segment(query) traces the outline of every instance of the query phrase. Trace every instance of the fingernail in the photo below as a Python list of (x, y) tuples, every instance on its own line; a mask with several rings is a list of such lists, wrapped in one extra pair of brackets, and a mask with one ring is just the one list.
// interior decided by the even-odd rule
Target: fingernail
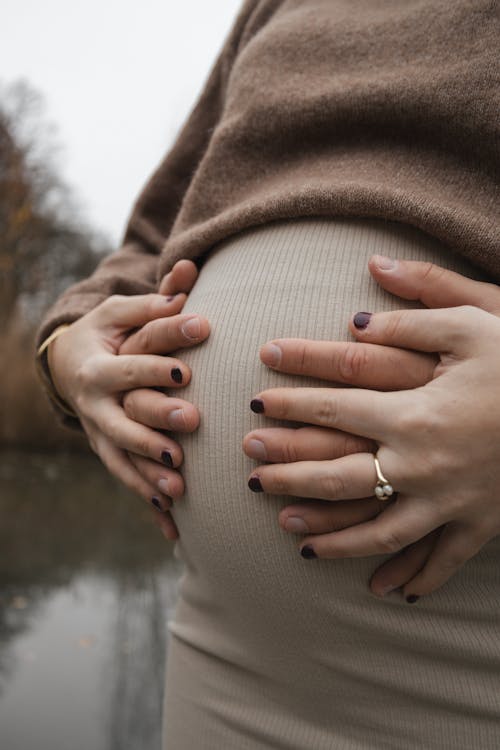
[(392, 270), (396, 267), (397, 261), (387, 256), (380, 255), (376, 255), (374, 258), (375, 263), (379, 269), (384, 270)]
[(173, 301), (177, 295), (167, 295), (166, 297), (166, 301), (169, 303)]
[(368, 325), (372, 316), (372, 313), (366, 312), (359, 312), (354, 315), (353, 320), (354, 325), (357, 329), (361, 330), (365, 329)]
[(169, 483), (167, 479), (163, 478), (161, 478), (158, 482), (158, 488), (163, 494), (168, 495), (169, 495)]
[(419, 597), (418, 595), (410, 595), (406, 596), (406, 601), (407, 603), (412, 604), (418, 601)]
[(200, 321), (198, 317), (187, 320), (181, 327), (181, 331), (187, 338), (194, 339), (198, 339), (201, 331)]
[(251, 457), (261, 461), (267, 460), (267, 452), (264, 443), (261, 441), (256, 439), (252, 439), (248, 441), (247, 448), (247, 453), (251, 455)]
[(177, 429), (185, 429), (185, 417), (183, 409), (176, 409), (168, 413), (168, 423), (170, 428)]
[(173, 468), (174, 466), (173, 460), (170, 451), (166, 450), (163, 450), (161, 454), (161, 459), (164, 464), (169, 468)]
[(156, 496), (153, 496), (151, 500), (152, 504), (161, 512), (166, 512), (167, 509), (163, 507), (161, 500)]
[(263, 492), (263, 488), (259, 477), (257, 476), (252, 476), (248, 481), (248, 487), (254, 492)]
[(275, 344), (268, 344), (264, 346), (261, 352), (261, 360), (267, 365), (272, 367), (276, 367), (280, 364), (282, 357), (282, 351), (280, 347)]
[(301, 548), (300, 553), (305, 559), (310, 559), (317, 558), (317, 556), (312, 546), (310, 545), (305, 545), (305, 546)]
[(251, 410), (255, 413), (260, 414), (264, 412), (264, 404), (263, 400), (259, 399), (252, 399), (250, 406)]
[(285, 522), (285, 529), (292, 533), (308, 533), (309, 529), (307, 525), (303, 519), (299, 517), (288, 517)]
[(183, 379), (182, 372), (179, 367), (173, 367), (171, 371), (171, 376), (175, 383), (181, 384)]
[(379, 594), (380, 596), (384, 596), (389, 593), (390, 593), (399, 587), (392, 585), (387, 585), (379, 590)]

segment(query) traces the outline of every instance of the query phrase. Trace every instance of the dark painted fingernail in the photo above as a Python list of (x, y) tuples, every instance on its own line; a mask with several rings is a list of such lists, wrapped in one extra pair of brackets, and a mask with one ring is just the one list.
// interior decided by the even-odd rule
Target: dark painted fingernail
[(354, 315), (353, 322), (355, 327), (359, 330), (365, 329), (368, 325), (372, 316), (372, 313), (366, 312), (359, 312)]
[(305, 546), (301, 548), (300, 553), (304, 558), (309, 559), (317, 558), (317, 556), (312, 546), (310, 545), (305, 545)]
[(263, 492), (263, 488), (259, 477), (257, 476), (253, 476), (249, 479), (248, 483), (248, 487), (254, 492)]
[(177, 367), (171, 369), (171, 376), (174, 381), (175, 382), (179, 384), (182, 383), (183, 376), (182, 375), (182, 371)]
[(408, 595), (406, 598), (406, 602), (412, 604), (418, 601), (419, 597), (418, 595)]
[(151, 500), (152, 504), (160, 511), (162, 512), (166, 512), (162, 506), (162, 504), (159, 498), (155, 496), (153, 496)]
[(260, 414), (264, 412), (264, 404), (263, 400), (259, 399), (253, 399), (250, 404), (250, 406), (251, 410), (255, 413)]
[(168, 302), (172, 302), (175, 299), (176, 295), (167, 295), (166, 297), (166, 301)]
[(173, 468), (174, 466), (173, 460), (170, 451), (166, 450), (164, 450), (161, 454), (161, 459), (164, 464), (169, 468)]

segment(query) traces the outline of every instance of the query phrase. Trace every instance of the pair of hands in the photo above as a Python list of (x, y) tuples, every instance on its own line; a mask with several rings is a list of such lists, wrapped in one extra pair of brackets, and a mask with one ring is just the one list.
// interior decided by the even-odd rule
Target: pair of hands
[[(497, 498), (499, 445), (498, 360), (500, 293), (497, 286), (476, 282), (428, 264), (400, 262), (392, 266), (376, 256), (369, 264), (373, 277), (387, 290), (403, 298), (421, 300), (426, 306), (452, 308), (444, 310), (419, 310), (355, 316), (350, 328), (358, 343), (282, 340), (266, 344), (261, 353), (262, 361), (277, 370), (358, 386), (364, 390), (288, 388), (270, 390), (258, 395), (259, 408), (268, 416), (316, 425), (294, 430), (268, 428), (250, 433), (244, 440), (244, 451), (253, 458), (271, 462), (253, 472), (251, 486), (272, 493), (315, 498), (283, 508), (278, 521), (287, 531), (311, 534), (299, 543), (305, 557), (337, 557), (398, 553), (376, 571), (369, 586), (378, 596), (402, 585), (409, 602), (443, 584), (454, 571), (500, 531), (500, 503)], [(111, 472), (165, 512), (155, 517), (169, 539), (178, 535), (168, 511), (172, 498), (182, 495), (182, 479), (175, 469), (182, 462), (182, 450), (156, 429), (196, 430), (199, 417), (194, 406), (143, 386), (177, 387), (190, 381), (190, 369), (177, 359), (156, 356), (203, 341), (210, 331), (206, 319), (179, 314), (196, 277), (196, 269), (189, 261), (181, 261), (163, 281), (159, 295), (130, 298), (111, 298), (76, 323), (54, 342), (48, 359), (57, 389), (77, 412), (93, 446)], [(376, 480), (373, 457), (378, 445), (382, 468), (399, 493), (396, 500), (383, 504), (371, 497)], [(199, 322), (199, 339), (187, 339), (182, 329), (188, 319)], [(181, 424), (171, 424), (175, 412), (182, 414)], [(161, 295), (184, 292), (167, 301)], [(143, 327), (130, 335), (130, 328)]]

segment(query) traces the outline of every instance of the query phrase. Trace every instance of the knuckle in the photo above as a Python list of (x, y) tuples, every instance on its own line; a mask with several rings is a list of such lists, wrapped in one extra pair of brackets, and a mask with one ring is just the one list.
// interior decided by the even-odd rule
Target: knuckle
[(307, 345), (305, 343), (301, 343), (298, 345), (297, 356), (297, 368), (300, 373), (306, 372), (309, 360), (307, 349)]
[(345, 497), (346, 491), (346, 484), (342, 477), (330, 471), (328, 471), (319, 477), (319, 487), (321, 496), (325, 498), (332, 499), (341, 498)]
[(139, 349), (143, 352), (147, 352), (154, 351), (154, 332), (152, 324), (147, 324), (137, 333)]
[(319, 423), (320, 425), (333, 426), (337, 424), (339, 417), (339, 405), (338, 401), (331, 397), (326, 396), (322, 398), (313, 410), (313, 416), (315, 423)]
[(383, 554), (391, 554), (400, 551), (405, 546), (398, 534), (394, 531), (389, 530), (385, 530), (378, 533), (376, 539), (376, 544), (379, 551)]
[(129, 360), (122, 364), (122, 373), (121, 373), (123, 380), (126, 385), (125, 389), (132, 388), (135, 382), (136, 371), (132, 360)]
[(289, 494), (290, 486), (289, 481), (284, 471), (276, 468), (272, 476), (272, 485), (277, 494)]
[(93, 386), (99, 375), (99, 365), (93, 358), (89, 358), (80, 364), (75, 373), (75, 378), (79, 394), (89, 390)]
[(348, 383), (358, 379), (363, 372), (365, 372), (368, 364), (366, 350), (364, 347), (354, 342), (346, 344), (339, 359), (336, 359), (339, 374), (342, 380)]
[(447, 272), (445, 268), (438, 266), (434, 263), (430, 262), (423, 262), (421, 266), (420, 279), (423, 286), (428, 286), (432, 284), (439, 284), (443, 277)]
[(113, 311), (117, 306), (122, 304), (124, 299), (125, 299), (124, 295), (113, 294), (101, 303), (100, 306), (101, 310), (107, 313)]
[(285, 442), (281, 447), (281, 451), (283, 459), (286, 463), (294, 463), (300, 460), (297, 446), (293, 438)]
[(407, 329), (407, 321), (408, 317), (406, 311), (395, 311), (386, 319), (385, 328), (385, 333), (389, 339), (399, 340), (406, 337)]
[(276, 418), (281, 419), (287, 419), (289, 411), (289, 402), (285, 395), (275, 394), (275, 400), (274, 409)]
[(152, 455), (153, 451), (152, 451), (149, 440), (145, 436), (141, 436), (136, 439), (135, 444), (136, 451), (139, 455), (146, 456)]
[(457, 550), (449, 553), (439, 561), (439, 570), (445, 574), (450, 575), (465, 563), (468, 558), (468, 556), (461, 552)]
[(148, 293), (145, 300), (147, 309), (150, 315), (154, 316), (158, 309), (158, 295), (154, 293)]
[(442, 420), (437, 410), (429, 407), (423, 397), (415, 404), (410, 404), (395, 417), (393, 427), (400, 435), (420, 435), (427, 434), (434, 433), (438, 430)]
[(109, 420), (105, 426), (106, 433), (111, 440), (116, 446), (121, 447), (121, 437), (120, 420), (114, 417)]
[(136, 400), (134, 391), (129, 391), (124, 394), (122, 404), (123, 408), (127, 417), (137, 422)]
[(80, 391), (74, 398), (75, 408), (77, 413), (84, 416), (89, 413), (89, 406), (88, 399), (85, 393)]

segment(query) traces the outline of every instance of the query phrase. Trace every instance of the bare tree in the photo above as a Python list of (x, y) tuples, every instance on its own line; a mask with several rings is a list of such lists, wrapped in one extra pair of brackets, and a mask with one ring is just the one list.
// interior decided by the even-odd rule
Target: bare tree
[(109, 252), (109, 246), (104, 238), (88, 228), (80, 217), (81, 212), (71, 192), (58, 175), (55, 157), (57, 149), (53, 128), (45, 117), (43, 101), (39, 93), (26, 83), (21, 81), (7, 87), (0, 87), (0, 316), (5, 321), (21, 308), (25, 315), (36, 321), (44, 308), (68, 285), (90, 273), (104, 253)]

